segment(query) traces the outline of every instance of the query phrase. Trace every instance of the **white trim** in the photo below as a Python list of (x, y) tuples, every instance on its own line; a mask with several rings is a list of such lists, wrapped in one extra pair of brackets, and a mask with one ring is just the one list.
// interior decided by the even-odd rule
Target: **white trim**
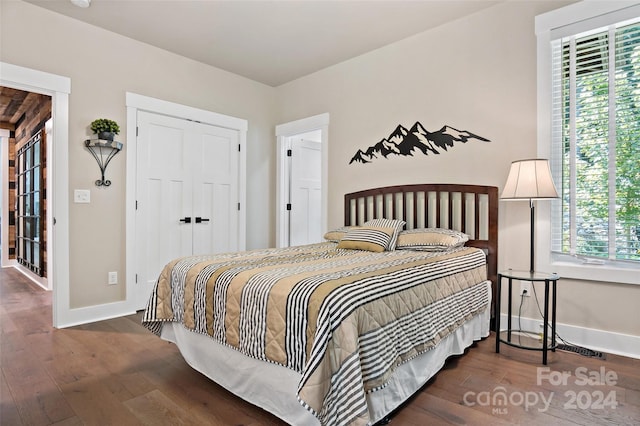
[(17, 261), (14, 259), (7, 259), (6, 262), (2, 263), (2, 268), (14, 268), (18, 265), (19, 265)]
[(292, 148), (288, 137), (284, 136), (277, 136), (277, 150), (276, 154), (277, 158), (276, 173), (276, 247), (280, 248), (289, 246), (289, 222), (290, 216), (284, 206), (288, 200), (288, 195), (290, 192), (290, 181), (289, 177), (291, 165), (286, 154), (287, 150)]
[(55, 92), (71, 94), (71, 80), (67, 77), (27, 68), (3, 62), (0, 62), (0, 78), (1, 85), (18, 89), (46, 95), (51, 95)]
[(40, 277), (19, 263), (15, 262), (13, 268), (24, 275), (28, 279), (43, 289), (49, 291), (51, 290), (47, 285), (48, 280), (44, 277)]
[(70, 327), (88, 323), (106, 320), (134, 314), (136, 311), (131, 309), (127, 301), (116, 302), (103, 304), (78, 308), (70, 309), (65, 316), (65, 320), (62, 327)]
[(288, 247), (288, 227), (289, 216), (285, 207), (285, 200), (288, 192), (290, 168), (286, 162), (286, 150), (290, 148), (289, 138), (295, 135), (317, 130), (321, 130), (321, 203), (322, 207), (321, 218), (322, 231), (326, 232), (328, 221), (328, 130), (330, 119), (329, 112), (282, 124), (276, 126), (275, 131), (277, 141), (276, 190), (276, 247)]
[[(551, 92), (552, 82), (551, 63), (551, 50), (552, 30), (577, 22), (587, 20), (595, 16), (602, 15), (639, 4), (637, 1), (623, 1), (601, 2), (583, 1), (537, 16), (535, 20), (535, 28), (537, 39), (537, 153), (540, 158), (550, 158), (550, 142), (552, 137), (551, 120)], [(551, 250), (551, 203), (542, 203), (536, 211), (537, 215), (536, 226), (536, 270), (558, 273), (562, 277), (593, 281), (610, 282), (630, 284), (640, 284), (640, 275), (637, 267), (628, 267), (611, 265), (606, 262), (602, 265), (585, 264), (582, 260), (568, 256), (554, 256)]]
[(57, 259), (52, 263), (53, 273), (53, 282), (49, 284), (53, 289), (53, 323), (54, 327), (62, 328), (68, 326), (70, 320), (74, 316), (70, 305), (70, 252), (69, 193), (69, 93), (55, 92), (52, 97), (53, 137), (55, 144), (53, 148), (53, 161), (49, 163), (53, 168), (53, 197), (48, 197), (53, 215), (55, 225), (49, 226), (50, 234), (53, 239), (52, 259)]
[(136, 244), (136, 229), (135, 225), (136, 215), (136, 192), (137, 150), (135, 149), (137, 136), (137, 107), (129, 107), (129, 93), (127, 93), (127, 113), (126, 138), (127, 142), (126, 151), (126, 168), (125, 209), (125, 267), (126, 273), (125, 280), (126, 300), (130, 300), (131, 308), (135, 307), (141, 297), (138, 293), (139, 288), (136, 284), (136, 272), (134, 267), (137, 263), (137, 258), (135, 250)]
[(126, 301), (124, 310), (134, 310), (145, 307), (139, 305), (138, 301), (147, 297), (137, 293), (135, 264), (136, 260), (135, 240), (136, 232), (135, 224), (136, 218), (135, 212), (136, 194), (136, 146), (137, 140), (136, 131), (138, 111), (143, 111), (196, 121), (201, 123), (235, 130), (239, 132), (240, 151), (239, 156), (239, 201), (241, 206), (238, 221), (238, 251), (246, 250), (246, 166), (248, 121), (246, 120), (171, 102), (127, 92), (126, 97), (127, 116), (126, 175), (126, 241), (125, 245), (126, 255)]
[[(48, 277), (53, 277), (54, 271), (53, 267), (55, 260), (53, 242), (51, 238), (47, 238), (46, 241), (47, 262), (46, 281), (46, 286), (47, 290), (53, 290), (52, 280)], [(53, 128), (53, 119), (51, 118), (45, 123), (46, 141), (46, 158), (53, 158), (55, 142)], [(53, 172), (55, 168), (54, 162), (47, 162), (46, 167), (46, 188), (47, 194), (54, 194), (54, 176)], [(46, 223), (48, 227), (53, 225), (53, 212), (51, 206), (51, 202), (47, 201)], [(46, 230), (49, 231), (50, 227)]]
[(71, 91), (71, 80), (67, 77), (56, 75), (11, 64), (0, 62), (0, 85), (52, 96), (53, 138), (55, 142), (53, 149), (53, 155), (49, 164), (54, 165), (53, 176), (53, 193), (48, 195), (49, 207), (56, 224), (48, 227), (53, 248), (49, 255), (59, 260), (52, 262), (53, 274), (49, 277), (50, 285), (53, 289), (53, 326), (58, 328), (68, 326), (70, 320), (73, 316), (70, 302), (69, 241), (69, 166), (69, 95)]
[(638, 1), (582, 1), (537, 16), (535, 20), (535, 35), (539, 35), (548, 31), (553, 39), (557, 39), (569, 35), (586, 32), (598, 28), (605, 27), (613, 23), (621, 22), (636, 16), (640, 13), (640, 6)]
[(5, 217), (8, 211), (8, 192), (3, 188), (8, 188), (8, 140), (10, 135), (10, 131), (5, 129), (0, 129), (0, 161), (2, 161), (2, 165), (0, 168), (0, 202), (2, 203), (0, 211), (1, 229), (0, 231), (1, 237), (0, 245), (1, 243), (1, 254), (0, 265), (3, 267), (9, 266), (10, 262), (8, 256), (8, 219)]
[[(569, 343), (597, 351), (624, 356), (632, 358), (640, 359), (640, 336), (631, 335), (571, 325), (570, 324), (556, 323), (556, 333)], [(528, 330), (532, 333), (537, 335), (539, 331), (539, 324), (543, 321), (540, 319), (521, 317), (520, 321), (523, 330)], [(508, 316), (507, 314), (502, 313), (500, 323), (506, 327)], [(512, 324), (517, 329), (518, 320), (517, 316), (512, 315)]]
[(276, 127), (276, 136), (283, 136), (299, 134), (323, 128), (329, 125), (329, 113), (324, 113), (313, 116), (278, 125)]
[(208, 124), (246, 132), (248, 129), (248, 120), (242, 119), (205, 110), (150, 97), (136, 94), (130, 92), (126, 92), (126, 107), (133, 107), (137, 109), (172, 116), (178, 118), (186, 118)]

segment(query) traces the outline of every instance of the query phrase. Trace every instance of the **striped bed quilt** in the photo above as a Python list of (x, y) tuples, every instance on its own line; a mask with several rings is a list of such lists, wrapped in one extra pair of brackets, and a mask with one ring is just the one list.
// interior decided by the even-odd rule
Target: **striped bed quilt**
[(165, 321), (179, 322), (188, 329), (203, 334), (250, 357), (290, 368), (301, 375), (297, 396), (301, 404), (315, 415), (323, 425), (364, 425), (369, 423), (366, 395), (382, 388), (399, 365), (432, 348), (443, 338), (485, 308), (491, 302), (486, 286), (486, 260), (483, 250), (467, 247), (440, 253), (400, 250), (377, 253), (359, 250), (336, 249), (336, 243), (327, 242), (303, 246), (181, 258), (167, 264), (158, 279), (144, 313), (143, 325), (159, 335)]

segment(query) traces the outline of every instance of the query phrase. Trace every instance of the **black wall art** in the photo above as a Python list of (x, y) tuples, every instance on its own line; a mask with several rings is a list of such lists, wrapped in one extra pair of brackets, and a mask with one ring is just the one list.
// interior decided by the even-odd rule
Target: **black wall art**
[(364, 151), (358, 150), (350, 160), (349, 165), (355, 162), (362, 163), (369, 163), (374, 159), (380, 156), (386, 158), (390, 155), (409, 156), (413, 156), (416, 150), (426, 155), (433, 154), (440, 154), (442, 150), (447, 151), (449, 147), (453, 147), (455, 142), (460, 142), (465, 143), (470, 139), (475, 139), (485, 142), (490, 142), (490, 140), (464, 130), (459, 130), (446, 125), (439, 130), (432, 132), (427, 131), (420, 122), (416, 122), (409, 130), (400, 124), (390, 135)]

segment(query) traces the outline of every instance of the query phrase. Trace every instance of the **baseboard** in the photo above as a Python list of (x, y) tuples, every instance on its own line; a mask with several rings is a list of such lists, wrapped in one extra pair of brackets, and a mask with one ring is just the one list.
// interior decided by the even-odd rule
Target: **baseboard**
[(125, 301), (120, 302), (115, 302), (104, 304), (73, 309), (69, 309), (64, 312), (59, 312), (57, 328), (65, 328), (84, 324), (106, 320), (129, 315), (135, 314), (136, 310), (131, 308), (131, 304)]
[(12, 267), (24, 275), (29, 280), (43, 289), (47, 291), (51, 291), (53, 289), (49, 288), (47, 277), (40, 277), (36, 275), (31, 271), (27, 268), (20, 264), (16, 262), (10, 266)]
[[(636, 336), (566, 324), (557, 323), (556, 329), (557, 333), (562, 339), (575, 345), (582, 346), (597, 351), (624, 356), (637, 359), (640, 359), (640, 336)], [(537, 335), (539, 331), (540, 319), (536, 319), (521, 317), (520, 320), (521, 328)], [(500, 322), (502, 330), (506, 329), (507, 319), (507, 314), (501, 314)], [(512, 316), (512, 328), (516, 329), (520, 327), (517, 316)]]

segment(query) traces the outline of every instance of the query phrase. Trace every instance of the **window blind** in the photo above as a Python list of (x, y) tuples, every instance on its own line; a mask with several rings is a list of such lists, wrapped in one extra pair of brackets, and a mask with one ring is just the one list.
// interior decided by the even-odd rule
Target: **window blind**
[(566, 254), (640, 263), (640, 24), (637, 20), (620, 25), (611, 25), (599, 30), (560, 38), (552, 42), (552, 140), (550, 165), (561, 195), (560, 200), (552, 204), (552, 251)]

